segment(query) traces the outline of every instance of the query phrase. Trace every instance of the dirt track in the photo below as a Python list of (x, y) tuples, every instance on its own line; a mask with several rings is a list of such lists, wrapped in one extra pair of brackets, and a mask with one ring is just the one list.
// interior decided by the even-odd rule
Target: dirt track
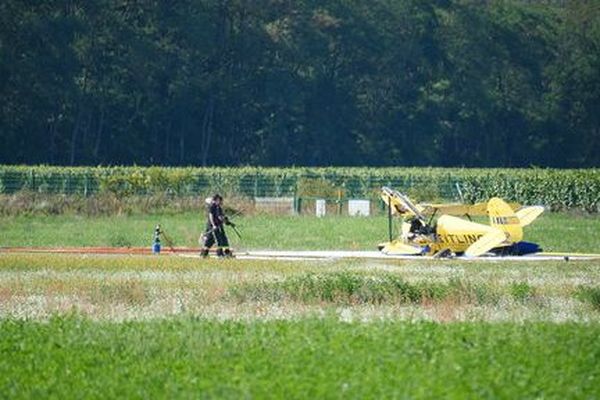
[[(149, 247), (5, 247), (0, 249), (0, 253), (47, 253), (70, 254), (122, 254), (135, 255), (152, 254), (152, 249)], [(196, 253), (200, 250), (196, 248), (178, 247), (171, 248), (167, 247), (161, 249), (161, 253), (169, 254), (190, 253)]]
[[(435, 260), (435, 258), (427, 256), (386, 255), (377, 251), (353, 251), (335, 250), (313, 251), (278, 250), (252, 250), (244, 252), (237, 252), (236, 257), (242, 259), (263, 259), (297, 261), (306, 260), (335, 260), (340, 259), (391, 260)], [(0, 249), (0, 253), (40, 253), (63, 254), (109, 254), (132, 255), (153, 255), (150, 247), (5, 247)], [(559, 261), (596, 260), (600, 259), (600, 254), (579, 254), (539, 253), (526, 256), (512, 256), (498, 257), (488, 256), (472, 258), (460, 257), (455, 258), (464, 261), (488, 261), (492, 262), (513, 261)], [(161, 255), (177, 255), (185, 257), (199, 257), (199, 248), (179, 247), (166, 247), (161, 249)]]

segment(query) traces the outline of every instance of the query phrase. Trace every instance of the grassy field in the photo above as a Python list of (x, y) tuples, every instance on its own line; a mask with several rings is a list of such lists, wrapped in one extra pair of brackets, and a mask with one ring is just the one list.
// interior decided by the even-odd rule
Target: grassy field
[[(189, 397), (220, 398), (597, 398), (600, 394), (600, 346), (596, 343), (600, 332), (600, 264), (596, 261), (498, 262), (366, 260), (301, 262), (200, 259), (175, 256), (133, 256), (0, 253), (0, 398), (110, 398)], [(153, 225), (160, 221), (180, 245), (194, 245), (201, 226), (198, 216), (189, 214), (81, 219), (73, 216), (0, 218), (3, 246), (150, 245)], [(237, 248), (324, 249), (370, 249), (386, 236), (386, 218), (255, 217), (237, 218), (245, 240), (232, 239)], [(590, 252), (600, 248), (600, 219), (548, 213), (527, 230), (526, 239), (539, 242), (545, 249)]]
[(468, 321), (507, 321), (600, 322), (600, 266), (595, 261), (528, 263), (511, 262), (491, 263), (454, 260), (421, 262), (398, 261), (283, 262), (268, 260), (204, 260), (171, 256), (135, 256), (0, 254), (0, 318), (48, 319), (55, 314), (75, 313), (97, 320), (142, 320), (184, 315), (190, 315), (221, 320), (290, 319), (335, 314), (343, 321), (372, 321), (376, 320), (457, 322)]
[[(154, 227), (157, 223), (161, 224), (177, 245), (197, 246), (197, 239), (204, 227), (204, 220), (197, 214), (186, 213), (174, 215), (143, 215), (88, 218), (68, 215), (40, 217), (36, 216), (0, 217), (1, 246), (150, 246)], [(337, 217), (317, 218), (307, 217), (264, 216), (236, 217), (243, 239), (238, 239), (231, 231), (229, 235), (234, 247), (242, 249), (335, 249), (364, 250), (375, 249), (377, 243), (387, 240), (387, 218), (382, 216), (367, 218)], [(539, 243), (547, 251), (600, 252), (600, 216), (557, 213), (545, 213), (525, 230), (525, 240)]]
[(341, 323), (335, 318), (306, 319), (294, 321), (215, 322), (188, 318), (114, 324), (66, 317), (52, 319), (47, 323), (0, 320), (0, 353), (0, 398), (12, 398), (279, 398), (596, 398), (600, 393), (600, 348), (597, 343), (600, 327), (575, 324), (449, 324)]

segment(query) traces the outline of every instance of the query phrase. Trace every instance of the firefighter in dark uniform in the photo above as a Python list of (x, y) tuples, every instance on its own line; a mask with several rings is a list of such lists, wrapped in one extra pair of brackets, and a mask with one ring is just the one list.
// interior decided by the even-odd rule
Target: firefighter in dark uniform
[(222, 257), (231, 257), (232, 254), (229, 248), (229, 242), (225, 232), (224, 225), (228, 225), (231, 224), (225, 215), (222, 209), (223, 197), (216, 193), (211, 199), (207, 199), (208, 213), (206, 229), (201, 238), (202, 243), (201, 256), (207, 257), (209, 253), (209, 249), (216, 243), (217, 247), (217, 256)]

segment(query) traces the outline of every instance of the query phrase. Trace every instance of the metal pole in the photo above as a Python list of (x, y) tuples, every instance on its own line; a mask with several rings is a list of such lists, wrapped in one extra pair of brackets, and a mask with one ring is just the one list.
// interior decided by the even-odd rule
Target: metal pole
[(392, 216), (391, 203), (391, 199), (392, 198), (388, 197), (388, 226), (389, 240), (390, 242), (393, 240), (392, 235)]
[(258, 169), (255, 173), (254, 182), (254, 198), (256, 199), (258, 196), (258, 192), (259, 188), (258, 186), (259, 174)]
[(456, 188), (462, 203), (465, 203), (465, 200), (462, 191), (458, 182), (455, 182), (455, 186)]

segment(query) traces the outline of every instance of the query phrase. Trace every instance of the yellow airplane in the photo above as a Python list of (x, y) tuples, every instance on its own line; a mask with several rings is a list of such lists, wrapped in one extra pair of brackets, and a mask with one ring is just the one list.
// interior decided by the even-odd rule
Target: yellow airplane
[[(509, 204), (500, 198), (494, 197), (487, 202), (470, 205), (462, 204), (414, 204), (406, 195), (387, 187), (383, 187), (381, 197), (388, 207), (390, 240), (378, 246), (384, 254), (405, 255), (429, 255), (443, 257), (462, 255), (469, 257), (475, 257), (490, 253), (497, 255), (521, 255), (541, 252), (540, 247), (536, 244), (523, 241), (523, 228), (535, 220), (545, 209), (540, 206), (521, 207), (517, 204)], [(392, 240), (391, 217), (395, 214), (404, 218), (399, 239)], [(489, 216), (490, 225), (472, 222), (470, 216), (485, 216)], [(434, 224), (434, 218), (437, 213), (442, 214)], [(467, 216), (469, 220), (457, 217), (457, 215)]]

